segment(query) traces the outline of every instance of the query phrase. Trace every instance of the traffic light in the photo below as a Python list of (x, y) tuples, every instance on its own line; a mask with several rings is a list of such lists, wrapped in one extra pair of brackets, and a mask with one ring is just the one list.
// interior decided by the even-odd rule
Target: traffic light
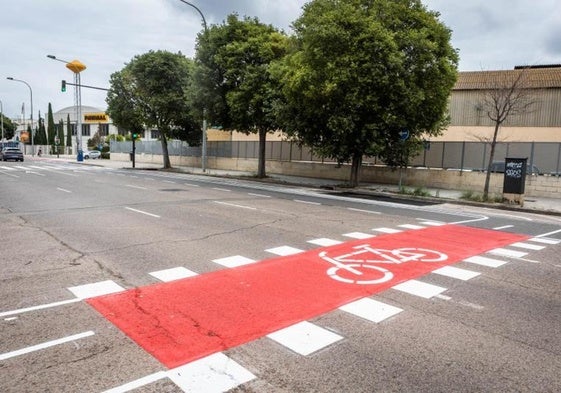
[(139, 135), (138, 133), (132, 133), (132, 139), (134, 140), (138, 139)]
[(66, 81), (64, 80), (62, 80), (61, 87), (61, 92), (66, 92)]

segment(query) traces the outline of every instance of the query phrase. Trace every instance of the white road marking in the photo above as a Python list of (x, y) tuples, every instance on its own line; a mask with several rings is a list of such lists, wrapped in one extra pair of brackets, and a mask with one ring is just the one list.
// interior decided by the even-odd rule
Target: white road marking
[(375, 237), (375, 235), (366, 233), (358, 232), (353, 232), (349, 233), (343, 234), (343, 236), (352, 238), (357, 239), (367, 239)]
[(241, 205), (230, 203), (218, 201), (214, 201), (215, 203), (228, 206), (240, 208), (251, 210), (257, 210), (257, 208)]
[(125, 209), (142, 214), (150, 216), (156, 218), (160, 218), (160, 216), (155, 214), (150, 213), (143, 211), (128, 207), (125, 207)]
[(383, 228), (375, 228), (371, 230), (375, 231), (388, 234), (393, 234), (402, 232), (402, 231), (397, 229), (389, 228), (381, 227)]
[(123, 393), (140, 388), (141, 387), (150, 384), (159, 380), (167, 377), (167, 372), (161, 371), (138, 379), (117, 387), (105, 391), (102, 393)]
[(468, 270), (458, 268), (450, 266), (445, 266), (435, 270), (431, 273), (434, 273), (445, 276), (461, 280), (466, 281), (479, 275), (481, 273)]
[(127, 187), (136, 189), (147, 190), (148, 188), (140, 186), (132, 185), (127, 184), (127, 185), (124, 186)]
[(190, 277), (197, 276), (198, 274), (190, 270), (183, 267), (177, 267), (173, 268), (151, 272), (149, 274), (163, 282), (168, 282), (176, 280)]
[(227, 192), (231, 192), (231, 190), (229, 189), (222, 188), (216, 187), (212, 187), (213, 190), (215, 190)]
[(0, 166), (0, 168), (10, 171), (15, 171), (15, 169), (11, 168), (13, 167), (5, 166)]
[(0, 173), (2, 173), (9, 176), (16, 178), (19, 178), (20, 176), (9, 173), (2, 171), (0, 171)]
[(19, 318), (17, 317), (8, 317), (10, 318), (5, 318), (4, 321), (11, 321), (16, 320)]
[(528, 254), (529, 253), (518, 251), (512, 250), (504, 248), (498, 248), (487, 251), (492, 254), (511, 258), (522, 258)]
[(299, 203), (314, 205), (321, 205), (321, 203), (317, 202), (307, 201), (305, 200), (295, 199), (292, 201)]
[[(200, 187), (199, 185), (195, 184), (187, 183), (183, 183), (183, 185), (193, 187)], [(151, 179), (149, 180), (153, 180), (155, 179)]]
[(507, 263), (506, 261), (498, 260), (490, 258), (479, 256), (474, 256), (463, 260), (466, 262), (477, 264), (483, 266), (489, 267), (496, 268), (503, 265)]
[(176, 182), (174, 181), (167, 180), (163, 180), (164, 183), (176, 184)]
[[(433, 221), (422, 221), (419, 223), (428, 226), (443, 226), (447, 224), (443, 222)], [(424, 219), (420, 219), (418, 220), (422, 220)]]
[(15, 315), (33, 311), (56, 307), (73, 303), (81, 301), (83, 299), (77, 298), (72, 299), (56, 302), (35, 306), (8, 311), (0, 313), (0, 317)]
[(411, 224), (404, 224), (402, 225), (398, 225), (399, 227), (407, 229), (415, 230), (424, 229), (425, 227), (417, 225)]
[(271, 198), (271, 196), (262, 194), (254, 193), (248, 193), (248, 195), (258, 197), (267, 198)]
[(58, 187), (57, 186), (57, 190), (68, 193), (72, 193), (72, 191)]
[(435, 285), (426, 283), (416, 280), (409, 280), (394, 286), (392, 288), (409, 294), (422, 297), (427, 299), (442, 293), (448, 289), (446, 288)]
[(500, 230), (514, 227), (514, 225), (506, 225), (502, 226), (493, 228), (493, 230)]
[(544, 246), (527, 243), (521, 242), (517, 242), (510, 245), (511, 246), (516, 247), (524, 249), (533, 250), (537, 251), (542, 250), (546, 247)]
[(363, 209), (351, 208), (347, 208), (348, 210), (358, 212), (370, 214), (381, 214), (380, 212), (368, 210)]
[(375, 323), (378, 323), (399, 313), (404, 310), (369, 298), (364, 298), (345, 305), (339, 308), (339, 309)]
[(124, 288), (119, 285), (110, 279), (105, 281), (99, 282), (77, 286), (66, 288), (71, 292), (79, 299), (85, 299), (124, 291)]
[(37, 351), (51, 347), (84, 338), (91, 336), (95, 334), (93, 331), (89, 331), (70, 336), (55, 340), (50, 341), (14, 351), (5, 353), (0, 355), (0, 361), (8, 359), (14, 357)]
[(223, 266), (231, 268), (245, 265), (253, 263), (257, 262), (256, 261), (252, 259), (243, 256), (237, 255), (229, 257), (215, 259), (212, 261)]
[(283, 256), (293, 255), (299, 253), (303, 252), (303, 250), (296, 248), (288, 246), (279, 246), (281, 247), (277, 247), (265, 250), (265, 251), (276, 255)]
[(322, 247), (326, 247), (334, 245), (340, 244), (343, 242), (335, 240), (326, 238), (317, 238), (319, 239), (315, 239), (307, 241), (309, 243), (317, 245)]
[(267, 335), (269, 338), (301, 355), (306, 356), (326, 347), (344, 338), (343, 337), (309, 322), (304, 321)]

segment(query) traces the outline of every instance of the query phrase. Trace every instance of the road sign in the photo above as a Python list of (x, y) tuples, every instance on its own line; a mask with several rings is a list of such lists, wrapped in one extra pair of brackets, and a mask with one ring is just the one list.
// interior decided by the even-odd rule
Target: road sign
[(400, 131), (399, 134), (401, 140), (404, 141), (408, 139), (410, 135), (409, 130), (403, 129), (405, 130)]

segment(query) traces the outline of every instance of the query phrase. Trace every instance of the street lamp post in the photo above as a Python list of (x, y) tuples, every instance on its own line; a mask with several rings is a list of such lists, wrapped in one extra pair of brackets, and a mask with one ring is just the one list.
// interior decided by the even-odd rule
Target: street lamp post
[(1, 139), (0, 141), (3, 141), (4, 139), (4, 133), (3, 116), (4, 118), (3, 111), (3, 104), (1, 100), (0, 101), (0, 118), (1, 126), (0, 124), (1, 130)]
[[(202, 161), (201, 166), (203, 172), (206, 172), (207, 144), (206, 136), (207, 132), (207, 128), (206, 111), (207, 110), (203, 109), (203, 119), (202, 142), (202, 155), (201, 159)], [(205, 17), (201, 10), (193, 4), (187, 1), (183, 0), (178, 0), (185, 4), (190, 6), (196, 10), (200, 15), (202, 19), (205, 33), (205, 37), (208, 37), (208, 29)]]
[(53, 55), (47, 55), (48, 58), (65, 63), (67, 68), (74, 73), (75, 96), (76, 122), (76, 134), (77, 156), (77, 161), (79, 162), (83, 161), (82, 141), (81, 118), (81, 83), (80, 72), (86, 69), (86, 66), (78, 60), (74, 60), (70, 62), (60, 59)]
[(12, 77), (7, 77), (8, 81), (9, 80), (20, 82), (25, 84), (29, 88), (30, 94), (31, 114), (31, 118), (30, 116), (31, 122), (31, 138), (32, 152), (32, 156), (34, 156), (34, 137), (33, 126), (34, 128), (33, 119), (33, 95), (31, 86), (25, 81), (23, 80), (16, 79)]

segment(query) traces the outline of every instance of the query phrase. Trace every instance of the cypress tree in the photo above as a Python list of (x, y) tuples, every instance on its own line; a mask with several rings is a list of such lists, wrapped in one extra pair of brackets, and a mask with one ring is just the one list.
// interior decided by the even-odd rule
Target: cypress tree
[[(67, 116), (67, 133), (66, 146), (71, 147), (72, 145), (72, 131), (69, 113)], [(68, 154), (72, 154), (71, 152)]]
[(52, 146), (55, 144), (55, 138), (56, 132), (54, 120), (51, 103), (49, 103), (48, 106), (48, 115), (47, 120), (48, 118), (47, 126), (48, 144)]

